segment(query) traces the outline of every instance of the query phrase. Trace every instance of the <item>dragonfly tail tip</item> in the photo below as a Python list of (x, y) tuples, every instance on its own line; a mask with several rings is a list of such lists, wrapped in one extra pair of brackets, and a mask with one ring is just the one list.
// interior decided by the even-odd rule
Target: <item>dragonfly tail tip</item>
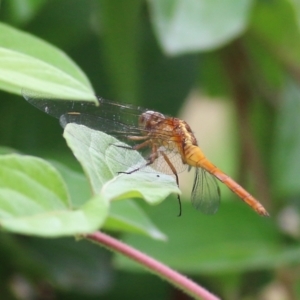
[(257, 213), (262, 216), (269, 217), (270, 215), (265, 208), (261, 207), (261, 208), (257, 210)]

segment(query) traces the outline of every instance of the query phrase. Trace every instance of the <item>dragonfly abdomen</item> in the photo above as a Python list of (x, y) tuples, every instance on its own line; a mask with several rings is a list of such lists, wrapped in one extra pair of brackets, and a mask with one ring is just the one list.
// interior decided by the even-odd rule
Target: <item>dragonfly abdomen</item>
[(192, 144), (186, 144), (184, 147), (184, 151), (183, 158), (184, 162), (189, 165), (195, 167), (201, 167), (201, 163), (203, 160), (207, 160), (201, 149), (199, 147)]
[(238, 196), (246, 203), (251, 207), (259, 214), (264, 216), (268, 216), (269, 214), (259, 201), (255, 199), (255, 198), (236, 182), (230, 177), (222, 172), (222, 171), (216, 168), (212, 174), (216, 177), (222, 182), (233, 192)]
[(202, 168), (214, 176), (223, 183), (233, 192), (238, 196), (246, 203), (250, 206), (259, 214), (264, 216), (268, 216), (269, 214), (259, 201), (257, 200), (249, 193), (237, 183), (230, 177), (223, 172), (210, 162), (205, 156), (199, 147), (194, 145), (187, 145), (185, 148), (186, 163), (192, 166)]

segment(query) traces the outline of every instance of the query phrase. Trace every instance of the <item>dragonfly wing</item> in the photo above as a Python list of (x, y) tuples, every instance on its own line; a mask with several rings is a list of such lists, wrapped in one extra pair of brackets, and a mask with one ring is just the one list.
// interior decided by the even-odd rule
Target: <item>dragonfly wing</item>
[[(80, 111), (84, 110), (86, 112), (92, 112), (99, 109), (100, 105), (96, 106), (94, 102), (82, 101), (75, 101), (67, 100), (56, 98), (54, 98), (49, 95), (41, 93), (37, 93), (33, 91), (25, 89), (22, 89), (22, 94), (25, 99), (32, 105), (44, 112), (54, 117), (58, 118), (62, 115), (68, 112), (75, 111)], [(100, 103), (99, 99), (96, 100)]]
[(213, 214), (217, 212), (220, 202), (220, 190), (217, 182), (214, 176), (209, 173), (201, 168), (196, 168), (195, 178), (192, 191), (192, 203), (195, 208), (206, 214)]
[(187, 164), (183, 164), (182, 159), (179, 153), (176, 149), (168, 148), (170, 147), (161, 146), (158, 150), (158, 156), (151, 166), (155, 169), (163, 173), (172, 175), (174, 174), (171, 168), (161, 153), (162, 152), (166, 155), (170, 163), (174, 168), (175, 169), (177, 174), (182, 172), (187, 168)]
[(139, 136), (143, 135), (141, 131), (138, 127), (119, 122), (96, 115), (77, 112), (67, 113), (62, 115), (59, 120), (62, 127), (65, 127), (69, 123), (74, 123), (87, 126), (88, 127), (95, 130), (99, 130), (115, 137), (129, 144), (130, 140), (128, 138), (129, 135)]
[(134, 126), (138, 126), (138, 119), (141, 114), (148, 109), (137, 106), (129, 104), (123, 104), (115, 102), (99, 97), (94, 96), (98, 102), (96, 106), (94, 102), (81, 101), (77, 100), (67, 100), (63, 99), (55, 98), (49, 95), (41, 93), (37, 93), (33, 91), (23, 89), (22, 92), (23, 97), (31, 104), (37, 108), (54, 117), (59, 118), (63, 115), (72, 112), (79, 112), (93, 116), (98, 116), (104, 119), (108, 119)]

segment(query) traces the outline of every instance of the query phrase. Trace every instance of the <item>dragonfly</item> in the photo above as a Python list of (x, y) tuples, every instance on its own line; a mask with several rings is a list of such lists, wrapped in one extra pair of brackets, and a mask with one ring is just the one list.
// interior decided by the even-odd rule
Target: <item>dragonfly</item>
[[(260, 202), (229, 176), (227, 175), (208, 160), (201, 149), (189, 125), (185, 121), (175, 117), (171, 117), (155, 111), (131, 104), (125, 104), (104, 99), (96, 96), (97, 106), (94, 102), (58, 99), (45, 95), (37, 94), (30, 91), (22, 90), (23, 97), (32, 105), (50, 115), (59, 119), (63, 128), (69, 123), (81, 124), (93, 129), (102, 131), (126, 143), (118, 146), (130, 150), (136, 150), (143, 154), (145, 160), (141, 165), (123, 173), (130, 174), (141, 171), (149, 166), (164, 173), (174, 175), (179, 186), (178, 174), (187, 168), (196, 168), (191, 196), (192, 205), (198, 210), (206, 214), (215, 214), (220, 204), (220, 191), (217, 180), (224, 184), (257, 213), (262, 216), (269, 216), (267, 211)], [(180, 210), (179, 215), (181, 215), (181, 207), (180, 196), (178, 195)]]

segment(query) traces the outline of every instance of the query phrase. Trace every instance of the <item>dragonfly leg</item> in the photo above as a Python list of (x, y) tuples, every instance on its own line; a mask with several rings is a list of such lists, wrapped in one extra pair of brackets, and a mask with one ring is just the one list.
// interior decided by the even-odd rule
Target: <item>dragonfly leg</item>
[(149, 140), (145, 141), (143, 143), (137, 144), (133, 146), (119, 145), (115, 144), (111, 144), (111, 145), (121, 148), (132, 150), (139, 150), (143, 148), (148, 147), (151, 143), (151, 141)]
[(182, 208), (180, 196), (181, 195), (177, 194), (177, 197), (179, 205), (179, 212), (178, 216), (179, 218), (182, 214)]
[[(152, 148), (152, 152), (148, 159), (147, 158), (147, 163), (135, 169), (128, 172), (118, 172), (118, 174), (131, 174), (144, 168), (152, 164), (158, 157), (158, 152), (156, 146), (153, 146)], [(136, 146), (139, 146), (141, 145), (145, 143), (143, 143), (138, 145)], [(133, 148), (131, 148), (135, 150), (137, 149)], [(147, 142), (149, 141), (144, 142), (146, 143)]]
[[(143, 148), (147, 147), (152, 144), (151, 140), (147, 140), (143, 142), (144, 143), (134, 145), (132, 148), (134, 150), (139, 150)], [(152, 153), (154, 152), (152, 149)], [(152, 155), (151, 153), (150, 158)], [(155, 160), (157, 157), (156, 155)], [(156, 152), (158, 151), (156, 150), (155, 150)], [(152, 163), (154, 161), (153, 159)]]
[(146, 135), (144, 136), (128, 136), (126, 137), (130, 140), (138, 141), (145, 140), (149, 138), (150, 137)]
[[(177, 172), (174, 166), (166, 154), (162, 151), (160, 151), (160, 153), (163, 157), (166, 162), (170, 168), (176, 179), (177, 186), (179, 187), (179, 180)], [(177, 196), (179, 204), (179, 212), (178, 217), (181, 216), (182, 212), (182, 208), (180, 196), (178, 193)]]
[(109, 144), (116, 147), (130, 150), (134, 150), (133, 147), (129, 146), (121, 145), (113, 144)]

